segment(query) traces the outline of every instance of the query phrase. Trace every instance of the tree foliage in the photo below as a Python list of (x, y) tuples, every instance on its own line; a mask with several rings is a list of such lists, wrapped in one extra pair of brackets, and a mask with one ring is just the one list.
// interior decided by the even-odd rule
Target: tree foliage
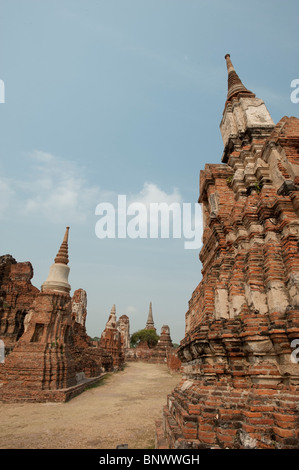
[(131, 339), (131, 347), (135, 348), (139, 343), (146, 342), (150, 348), (154, 347), (157, 343), (159, 339), (159, 336), (157, 335), (155, 330), (151, 329), (142, 329), (132, 334)]

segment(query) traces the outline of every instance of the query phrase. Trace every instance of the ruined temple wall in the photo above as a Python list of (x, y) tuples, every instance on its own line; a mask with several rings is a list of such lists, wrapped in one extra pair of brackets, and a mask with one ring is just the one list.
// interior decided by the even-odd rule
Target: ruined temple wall
[(188, 448), (297, 448), (299, 444), (298, 422), (299, 380), (299, 363), (292, 359), (292, 340), (299, 338), (299, 249), (299, 188), (298, 184), (299, 154), (299, 119), (284, 117), (270, 133), (248, 142), (227, 155), (221, 171), (221, 165), (207, 165), (201, 173), (199, 202), (204, 206), (204, 243), (200, 255), (202, 266), (202, 280), (193, 293), (186, 316), (186, 332), (178, 351), (182, 364), (182, 383), (169, 395), (163, 414), (165, 436), (169, 447)]
[(12, 351), (16, 343), (22, 335), (26, 326), (25, 318), (35, 297), (40, 292), (36, 287), (32, 285), (31, 280), (33, 276), (33, 269), (30, 262), (17, 263), (15, 259), (9, 255), (0, 256), (0, 338), (5, 344), (6, 355)]
[(113, 360), (112, 355), (105, 351), (100, 347), (96, 347), (86, 331), (87, 303), (87, 295), (85, 290), (81, 289), (77, 289), (73, 294), (71, 303), (72, 307), (72, 323), (70, 343), (70, 351), (74, 359), (76, 372), (80, 376), (84, 372), (84, 377), (89, 378), (98, 376), (105, 372), (113, 370)]
[(6, 359), (0, 378), (3, 385), (1, 392), (2, 398), (8, 401), (31, 401), (40, 400), (44, 390), (50, 391), (60, 389), (65, 389), (77, 384), (76, 379), (75, 362), (69, 350), (71, 327), (71, 297), (67, 294), (59, 293), (41, 292), (36, 297), (30, 309), (30, 320), (26, 330), (16, 344), (13, 350)]

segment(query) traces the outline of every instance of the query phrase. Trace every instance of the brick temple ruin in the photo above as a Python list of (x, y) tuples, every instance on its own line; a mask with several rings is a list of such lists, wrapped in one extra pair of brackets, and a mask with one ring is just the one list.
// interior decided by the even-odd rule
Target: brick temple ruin
[[(143, 344), (135, 351), (130, 346), (130, 323), (127, 315), (121, 315), (117, 320), (115, 304), (113, 305), (108, 320), (99, 340), (95, 341), (90, 338), (86, 331), (87, 303), (87, 292), (79, 288), (70, 297), (68, 243), (69, 227), (67, 227), (62, 244), (50, 268), (48, 278), (42, 285), (40, 290), (32, 285), (33, 268), (30, 262), (18, 262), (10, 255), (0, 256), (0, 340), (5, 346), (5, 362), (0, 364), (0, 400), (8, 402), (27, 401), (37, 402), (56, 401), (66, 401), (84, 391), (87, 387), (100, 380), (106, 373), (122, 369), (126, 361), (141, 360), (145, 362), (166, 363), (171, 371), (179, 370), (180, 361), (173, 347), (168, 326), (163, 326), (158, 344), (152, 350)], [(151, 303), (146, 328), (155, 330)]]
[(224, 147), (221, 164), (206, 164), (200, 175), (200, 192), (199, 201), (202, 205), (204, 221), (203, 244), (200, 254), (202, 266), (202, 280), (192, 294), (185, 320), (185, 336), (180, 345), (178, 353), (182, 363), (182, 380), (168, 397), (163, 412), (163, 421), (157, 424), (157, 448), (287, 448), (299, 448), (299, 364), (292, 354), (292, 341), (299, 338), (299, 120), (294, 117), (284, 117), (275, 125), (263, 101), (245, 87), (236, 72), (227, 53), (228, 93), (220, 126)]
[(5, 344), (5, 362), (0, 364), (0, 399), (4, 401), (66, 401), (81, 392), (89, 385), (100, 380), (106, 372), (122, 368), (124, 361), (124, 345), (121, 334), (111, 337), (111, 325), (106, 325), (103, 335), (110, 338), (108, 342), (103, 342), (95, 347), (91, 339), (87, 334), (85, 324), (87, 312), (87, 295), (83, 289), (78, 289), (70, 296), (71, 287), (68, 282), (69, 271), (68, 260), (68, 239), (69, 227), (67, 227), (64, 238), (53, 264), (50, 268), (48, 277), (39, 290), (31, 284), (33, 269), (30, 262), (19, 263), (10, 255), (0, 256), (0, 340)]
[[(145, 342), (141, 342), (134, 348), (128, 349), (126, 353), (126, 361), (142, 361), (150, 363), (165, 364), (171, 372), (179, 371), (181, 366), (181, 362), (178, 356), (176, 349), (173, 344), (170, 333), (170, 329), (168, 325), (163, 325), (156, 345), (151, 347)], [(153, 330), (156, 334), (156, 329), (153, 318), (152, 303), (150, 301), (148, 315), (146, 323), (145, 330)]]

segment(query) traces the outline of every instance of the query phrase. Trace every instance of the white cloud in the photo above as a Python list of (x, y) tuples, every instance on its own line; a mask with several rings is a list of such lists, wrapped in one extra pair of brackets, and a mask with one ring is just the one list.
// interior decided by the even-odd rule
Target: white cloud
[(90, 185), (84, 175), (84, 170), (74, 162), (68, 161), (46, 152), (34, 151), (27, 158), (27, 171), (22, 180), (11, 178), (0, 177), (0, 217), (8, 216), (43, 217), (55, 223), (83, 223), (89, 215), (92, 216), (94, 212), (94, 207), (100, 195), (100, 187)]
[(171, 194), (168, 194), (162, 190), (156, 185), (153, 183), (149, 183), (145, 182), (142, 189), (139, 193), (128, 196), (127, 200), (129, 204), (136, 202), (141, 203), (149, 207), (149, 203), (165, 203), (170, 204), (174, 202), (182, 203), (182, 198), (178, 190), (175, 188)]
[[(105, 190), (96, 185), (91, 186), (88, 180), (84, 175), (85, 170), (76, 163), (39, 150), (36, 150), (27, 156), (27, 172), (22, 180), (0, 178), (0, 217), (9, 213), (14, 216), (22, 215), (26, 217), (44, 218), (54, 223), (84, 223), (88, 217), (93, 217), (96, 205), (100, 202), (108, 202), (113, 203), (117, 211), (117, 201), (118, 195), (115, 191)], [(134, 203), (140, 203), (148, 209), (151, 203), (165, 203), (169, 206), (173, 203), (182, 203), (182, 197), (176, 188), (168, 193), (161, 189), (154, 183), (145, 182), (140, 191), (134, 194), (127, 194), (127, 205)]]
[(35, 151), (29, 156), (32, 163), (30, 170), (31, 176), (28, 181), (19, 183), (19, 187), (23, 190), (24, 194), (23, 213), (26, 215), (39, 215), (47, 218), (54, 222), (81, 223), (85, 221), (88, 215), (93, 213), (94, 205), (99, 195), (100, 191), (99, 187), (95, 186), (90, 186), (84, 176), (84, 172), (76, 163), (59, 158), (51, 154), (39, 151)]

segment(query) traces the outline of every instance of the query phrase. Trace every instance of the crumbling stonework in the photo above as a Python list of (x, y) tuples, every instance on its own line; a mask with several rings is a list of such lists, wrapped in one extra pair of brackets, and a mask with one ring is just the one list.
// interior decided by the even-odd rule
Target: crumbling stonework
[(113, 359), (113, 368), (118, 369), (123, 367), (125, 359), (125, 356), (121, 333), (117, 327), (116, 312), (115, 304), (113, 305), (107, 322), (104, 330), (102, 333), (99, 344), (99, 347), (111, 355)]
[[(86, 309), (86, 293), (81, 289), (75, 292), (72, 300), (70, 296), (70, 286), (68, 282), (69, 269), (68, 264), (68, 227), (54, 263), (50, 268), (49, 276), (42, 286), (41, 293), (29, 283), (33, 273), (31, 263), (16, 263), (12, 257), (2, 257), (0, 269), (2, 305), (1, 325), (3, 326), (4, 342), (12, 344), (10, 353), (0, 367), (0, 398), (4, 401), (66, 401), (81, 392), (87, 385), (99, 380), (104, 370), (110, 369), (112, 364), (112, 356), (100, 349), (93, 348), (85, 329)], [(26, 315), (23, 321), (23, 327), (17, 335), (13, 329), (14, 312), (21, 308)]]
[(100, 347), (95, 347), (91, 339), (87, 334), (85, 325), (87, 313), (87, 294), (83, 289), (79, 289), (74, 292), (71, 303), (72, 307), (72, 326), (70, 342), (70, 350), (75, 362), (75, 367), (77, 378), (83, 377), (87, 377), (89, 378), (97, 376), (104, 372), (111, 371), (113, 368), (113, 360), (111, 355), (110, 355)]
[(49, 398), (52, 390), (65, 389), (76, 385), (75, 361), (70, 353), (69, 344), (71, 325), (71, 300), (69, 295), (61, 293), (41, 292), (36, 297), (30, 309), (31, 318), (27, 329), (16, 344), (13, 350), (5, 360), (5, 366), (0, 380), (4, 383), (2, 393), (2, 400), (11, 401), (33, 400), (42, 401)]
[(120, 332), (121, 336), (122, 345), (125, 356), (127, 351), (130, 347), (130, 326), (129, 317), (126, 315), (122, 315), (119, 319), (116, 324), (117, 328)]
[[(180, 369), (181, 362), (173, 345), (170, 334), (170, 329), (168, 325), (162, 325), (161, 332), (158, 342), (155, 346), (151, 347), (148, 346), (147, 342), (141, 342), (134, 348), (127, 349), (126, 354), (126, 361), (142, 361), (146, 362), (167, 364), (169, 370), (174, 372)], [(152, 308), (152, 302), (150, 302), (148, 315), (145, 330), (153, 330), (156, 334), (156, 329), (154, 324)]]
[(12, 350), (19, 339), (22, 335), (26, 327), (25, 318), (29, 311), (31, 305), (39, 290), (30, 283), (33, 276), (33, 269), (31, 263), (27, 262), (23, 263), (17, 263), (15, 259), (10, 255), (5, 255), (0, 257), (0, 339), (5, 343), (5, 355), (7, 356)]
[(159, 363), (168, 365), (169, 370), (176, 371), (180, 369), (180, 365), (181, 363), (173, 346), (170, 334), (170, 329), (168, 325), (163, 325), (161, 329), (161, 334), (159, 338), (158, 343), (154, 346), (150, 348), (147, 342), (140, 342), (135, 348), (131, 348), (127, 351), (126, 356), (126, 360), (131, 361), (142, 361), (152, 363)]
[(203, 207), (204, 224), (203, 245), (200, 255), (202, 266), (202, 280), (193, 293), (186, 316), (185, 336), (180, 345), (178, 354), (182, 362), (183, 380), (168, 398), (163, 415), (163, 434), (159, 428), (157, 447), (188, 448), (299, 448), (298, 411), (299, 389), (299, 364), (292, 359), (291, 341), (299, 337), (299, 119), (285, 117), (275, 126), (263, 102), (243, 86), (227, 54), (228, 80), (228, 95), (220, 127), (224, 143), (223, 164), (207, 165), (200, 175), (200, 202)]

